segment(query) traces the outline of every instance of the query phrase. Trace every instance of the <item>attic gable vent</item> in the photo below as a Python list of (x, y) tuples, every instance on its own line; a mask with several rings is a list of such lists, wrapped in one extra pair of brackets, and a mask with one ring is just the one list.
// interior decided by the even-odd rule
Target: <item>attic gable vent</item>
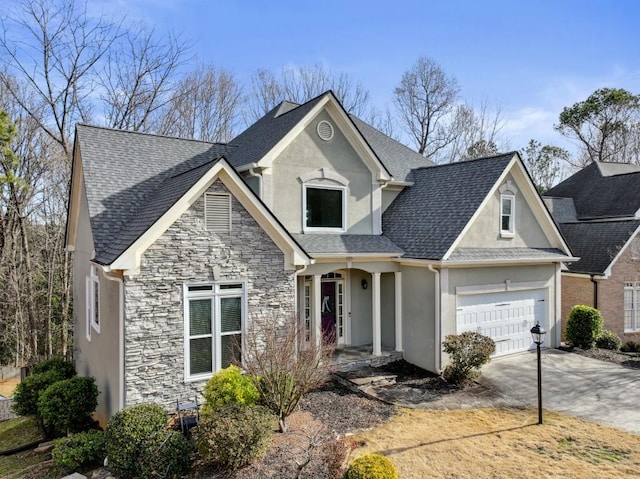
[(228, 233), (231, 229), (231, 195), (227, 194), (217, 194), (207, 193), (204, 195), (205, 205), (205, 230), (222, 233)]
[(332, 140), (334, 133), (334, 129), (332, 125), (327, 120), (323, 120), (317, 123), (317, 131), (318, 135), (322, 140), (327, 141)]

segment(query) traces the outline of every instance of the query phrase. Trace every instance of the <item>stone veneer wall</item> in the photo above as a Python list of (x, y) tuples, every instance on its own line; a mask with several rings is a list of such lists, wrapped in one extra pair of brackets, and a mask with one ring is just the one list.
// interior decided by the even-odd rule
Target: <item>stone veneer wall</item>
[[(146, 401), (158, 403), (172, 409), (176, 400), (202, 392), (205, 381), (185, 382), (184, 371), (184, 311), (183, 284), (187, 282), (213, 281), (212, 267), (216, 265), (220, 268), (219, 280), (245, 280), (247, 286), (248, 322), (255, 325), (267, 320), (293, 320), (295, 307), (295, 271), (284, 271), (284, 255), (257, 223), (236, 199), (232, 197), (232, 225), (230, 235), (206, 231), (204, 227), (204, 198), (200, 197), (143, 255), (139, 275), (125, 278), (125, 378), (126, 406)], [(215, 181), (208, 192), (229, 192), (220, 181)]]

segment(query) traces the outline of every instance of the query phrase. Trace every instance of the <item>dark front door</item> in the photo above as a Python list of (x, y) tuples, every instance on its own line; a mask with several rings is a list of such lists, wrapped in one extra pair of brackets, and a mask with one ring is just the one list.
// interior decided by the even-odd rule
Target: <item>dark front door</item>
[(336, 342), (336, 281), (323, 281), (321, 287), (321, 295), (322, 299), (321, 306), (321, 322), (323, 338), (325, 343), (331, 344)]

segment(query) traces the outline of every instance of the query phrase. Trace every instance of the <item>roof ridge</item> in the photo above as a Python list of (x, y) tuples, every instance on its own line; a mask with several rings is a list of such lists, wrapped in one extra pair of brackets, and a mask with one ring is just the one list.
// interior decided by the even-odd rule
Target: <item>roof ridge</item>
[(495, 159), (509, 156), (511, 157), (517, 153), (516, 149), (515, 151), (511, 151), (484, 157), (480, 157), (467, 160), (463, 160), (449, 163), (436, 164), (429, 166), (422, 166), (414, 169), (418, 170), (438, 168), (441, 167), (446, 167), (454, 165), (458, 165), (467, 164), (475, 162), (480, 161)]
[[(302, 103), (295, 102), (290, 100), (283, 100), (274, 107), (269, 111), (279, 110), (283, 103), (287, 102), (288, 103), (296, 105), (295, 107), (287, 111), (280, 114), (276, 114), (273, 118), (280, 118), (292, 112), (313, 102), (318, 100), (322, 97), (330, 93), (335, 97), (335, 95), (331, 89), (330, 89)], [(264, 116), (268, 115), (268, 111)]]
[(229, 143), (219, 142), (214, 142), (205, 140), (201, 140), (193, 138), (174, 136), (166, 135), (122, 129), (108, 127), (83, 123), (77, 123), (75, 127), (80, 127), (96, 129), (115, 132), (133, 134), (142, 136), (162, 138), (194, 142), (236, 148), (236, 146)]
[[(210, 160), (205, 161), (205, 162), (187, 169), (183, 171), (179, 171), (178, 173), (168, 175), (165, 179), (163, 179), (160, 185), (166, 181), (166, 180), (176, 178), (182, 175), (190, 172), (199, 168), (201, 168), (211, 163), (215, 163), (224, 158), (224, 155), (219, 155), (214, 158)], [(178, 166), (175, 168), (178, 168), (179, 164)]]

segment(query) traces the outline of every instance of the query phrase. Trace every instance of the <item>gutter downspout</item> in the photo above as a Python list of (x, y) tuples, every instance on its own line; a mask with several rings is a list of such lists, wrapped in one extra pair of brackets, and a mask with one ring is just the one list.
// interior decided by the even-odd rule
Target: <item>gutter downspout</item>
[(598, 310), (598, 284), (596, 280), (594, 278), (595, 274), (591, 274), (590, 276), (590, 280), (593, 284), (593, 307)]
[(428, 270), (435, 274), (435, 314), (434, 329), (435, 351), (436, 355), (435, 360), (436, 373), (440, 374), (442, 369), (441, 364), (441, 324), (440, 283), (440, 271), (436, 269), (430, 264), (428, 266)]
[(105, 277), (109, 280), (117, 282), (119, 286), (119, 320), (118, 335), (119, 333), (118, 344), (119, 372), (119, 410), (123, 409), (126, 405), (125, 384), (124, 378), (125, 374), (125, 363), (124, 356), (125, 352), (124, 331), (124, 284), (123, 279), (112, 272), (105, 272)]

